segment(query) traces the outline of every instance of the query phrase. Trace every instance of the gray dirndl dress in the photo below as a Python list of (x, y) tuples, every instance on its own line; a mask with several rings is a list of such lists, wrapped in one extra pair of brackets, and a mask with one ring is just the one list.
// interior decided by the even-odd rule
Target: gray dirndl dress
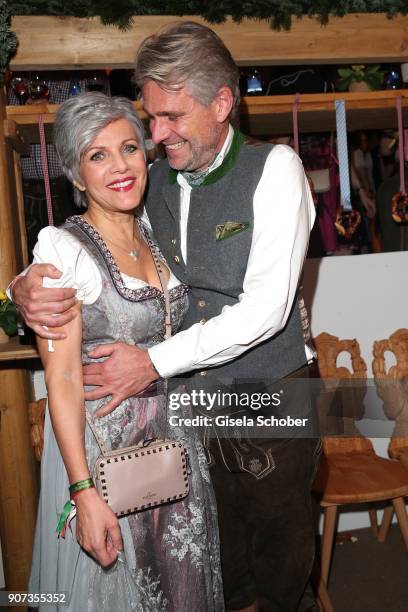
[[(75, 518), (72, 522), (73, 536), (68, 529), (65, 540), (57, 537), (56, 526), (59, 515), (68, 496), (68, 478), (54, 435), (47, 410), (41, 471), (42, 483), (38, 512), (29, 589), (31, 593), (66, 592), (68, 605), (43, 607), (45, 612), (60, 610), (66, 612), (222, 612), (224, 608), (222, 591), (216, 506), (204, 452), (199, 438), (193, 428), (170, 427), (169, 437), (182, 440), (188, 451), (191, 468), (189, 496), (183, 500), (118, 519), (125, 549), (115, 565), (105, 570), (77, 544), (75, 537)], [(102, 278), (102, 291), (95, 303), (82, 306), (83, 328), (83, 361), (89, 363), (88, 350), (99, 344), (121, 341), (147, 348), (161, 341), (164, 335), (165, 307), (163, 293), (149, 285), (136, 290), (126, 288), (115, 262), (101, 237), (80, 215), (68, 219), (63, 228), (71, 233), (96, 261)], [(96, 421), (98, 432), (109, 450), (132, 445), (153, 437), (162, 437), (165, 424), (165, 399), (159, 384), (156, 391), (145, 397), (135, 397), (125, 401), (110, 414)], [(170, 290), (173, 333), (177, 331), (188, 306), (187, 286), (179, 285)], [(85, 437), (88, 463), (91, 471), (100, 451), (87, 424)], [(91, 414), (105, 401), (86, 401), (86, 407)], [(140, 222), (142, 231), (147, 232), (147, 228)]]

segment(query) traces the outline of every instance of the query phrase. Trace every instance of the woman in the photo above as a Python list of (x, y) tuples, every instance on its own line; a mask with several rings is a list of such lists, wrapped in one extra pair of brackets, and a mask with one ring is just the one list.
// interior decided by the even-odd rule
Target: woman
[[(77, 316), (68, 326), (66, 339), (54, 343), (38, 338), (38, 345), (45, 369), (49, 407), (45, 427), (45, 444), (42, 465), (42, 485), (30, 583), (31, 592), (68, 592), (69, 610), (80, 611), (217, 611), (223, 610), (215, 505), (202, 447), (193, 429), (172, 428), (169, 437), (181, 439), (186, 445), (191, 463), (190, 492), (185, 500), (118, 519), (94, 488), (90, 479), (94, 463), (100, 452), (89, 426), (85, 425), (85, 406), (92, 416), (103, 404), (100, 400), (84, 401), (82, 363), (91, 363), (88, 352), (97, 344), (121, 341), (147, 347), (163, 340), (165, 309), (160, 280), (147, 240), (149, 230), (138, 214), (147, 180), (142, 125), (128, 99), (108, 97), (96, 92), (78, 96), (63, 103), (57, 114), (55, 125), (55, 143), (65, 173), (75, 186), (75, 201), (86, 208), (84, 214), (69, 218), (62, 228), (46, 227), (40, 234), (34, 253), (34, 262), (52, 262), (64, 273), (58, 281), (47, 280), (48, 286), (75, 286), (81, 305), (77, 307)], [(93, 420), (108, 450), (129, 446), (150, 438), (164, 436), (166, 399), (160, 383), (141, 396), (123, 402), (112, 414)], [(173, 333), (177, 329), (187, 308), (187, 287), (179, 283), (162, 261), (162, 268), (170, 296)], [(57, 538), (55, 526), (68, 495), (68, 486), (76, 490), (76, 537)]]

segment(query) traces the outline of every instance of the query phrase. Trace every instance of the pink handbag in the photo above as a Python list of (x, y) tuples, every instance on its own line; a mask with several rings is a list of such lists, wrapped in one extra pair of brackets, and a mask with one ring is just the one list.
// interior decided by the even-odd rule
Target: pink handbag
[[(102, 453), (96, 461), (93, 472), (93, 479), (98, 492), (116, 514), (120, 516), (148, 509), (185, 498), (189, 494), (188, 465), (188, 455), (181, 441), (165, 439), (159, 440), (146, 440), (141, 444), (112, 451), (108, 451), (97, 432), (89, 412), (86, 410), (86, 418)], [(154, 260), (164, 295), (166, 307), (166, 339), (171, 335), (171, 319), (170, 302), (159, 259), (148, 234), (144, 234)], [(164, 381), (165, 395), (167, 390), (167, 380)], [(167, 402), (166, 404), (166, 428), (167, 426)]]
[(162, 440), (146, 441), (141, 445), (118, 449), (114, 451), (108, 451), (96, 431), (88, 412), (87, 419), (101, 450), (101, 454), (96, 461), (93, 472), (93, 480), (100, 495), (108, 504), (118, 517), (182, 499), (189, 494), (188, 468), (188, 462), (186, 450), (181, 442), (167, 439)]

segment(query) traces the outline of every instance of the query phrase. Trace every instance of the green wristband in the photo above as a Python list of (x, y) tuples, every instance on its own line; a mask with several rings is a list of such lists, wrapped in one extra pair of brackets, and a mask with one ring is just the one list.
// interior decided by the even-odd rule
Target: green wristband
[(94, 483), (91, 477), (86, 479), (82, 480), (75, 483), (69, 486), (69, 491), (70, 495), (74, 495), (73, 494), (83, 490), (86, 489), (94, 487)]

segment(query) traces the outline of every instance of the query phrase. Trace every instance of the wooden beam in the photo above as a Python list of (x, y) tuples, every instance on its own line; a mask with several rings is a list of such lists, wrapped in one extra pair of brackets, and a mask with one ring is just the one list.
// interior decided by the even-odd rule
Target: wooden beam
[[(2, 392), (0, 400), (0, 537), (2, 545), (6, 586), (7, 590), (26, 590), (29, 573), (33, 540), (38, 494), (38, 470), (30, 442), (30, 427), (27, 413), (29, 397), (28, 377), (26, 372), (18, 368), (12, 363), (0, 366), (0, 388)], [(4, 133), (5, 103), (3, 91), (0, 90), (0, 271), (0, 288), (4, 288), (18, 271), (18, 250), (15, 238), (15, 205), (12, 198), (8, 144)]]
[[(408, 89), (369, 92), (351, 93), (305, 94), (301, 95), (298, 110), (299, 128), (301, 132), (328, 131), (335, 129), (335, 99), (344, 99), (346, 104), (348, 130), (397, 128), (396, 98), (402, 96), (404, 125), (408, 125)], [(292, 107), (294, 99), (293, 95), (277, 96), (244, 97), (241, 101), (240, 110), (241, 129), (246, 133), (255, 136), (272, 136), (292, 133)], [(32, 113), (33, 106), (7, 106), (8, 121), (14, 123), (25, 142), (38, 142), (38, 113), (44, 114), (48, 141), (52, 139), (52, 125), (58, 105), (36, 105), (36, 114)], [(147, 118), (140, 101), (135, 101), (134, 106), (143, 120)]]
[(21, 269), (26, 268), (29, 264), (29, 258), (27, 234), (25, 216), (25, 208), (23, 186), (23, 180), (21, 168), (20, 156), (18, 149), (12, 151), (13, 183), (15, 191), (15, 197), (14, 199), (17, 205), (16, 216), (18, 220), (18, 231), (16, 237), (16, 242), (19, 247), (16, 251), (20, 251)]
[(24, 136), (20, 133), (19, 129), (16, 124), (13, 120), (5, 121), (4, 126), (5, 135), (7, 139), (11, 145), (12, 149), (17, 152), (21, 155), (30, 155), (30, 144), (24, 141)]
[(197, 17), (151, 16), (135, 16), (133, 26), (126, 31), (121, 31), (115, 26), (103, 26), (98, 18), (84, 19), (68, 17), (18, 16), (13, 18), (12, 27), (19, 39), (18, 53), (11, 63), (12, 70), (61, 69), (94, 69), (107, 67), (118, 68), (132, 68), (136, 50), (144, 38), (166, 24), (178, 20), (193, 20), (210, 26), (221, 36), (237, 63), (241, 65), (335, 64), (339, 63), (396, 62), (408, 61), (408, 17), (398, 16), (389, 20), (384, 14), (350, 14), (342, 18), (332, 18), (327, 26), (322, 26), (312, 17), (294, 18), (290, 32), (272, 30), (267, 22), (247, 19), (238, 24), (230, 18), (223, 24), (210, 24)]

